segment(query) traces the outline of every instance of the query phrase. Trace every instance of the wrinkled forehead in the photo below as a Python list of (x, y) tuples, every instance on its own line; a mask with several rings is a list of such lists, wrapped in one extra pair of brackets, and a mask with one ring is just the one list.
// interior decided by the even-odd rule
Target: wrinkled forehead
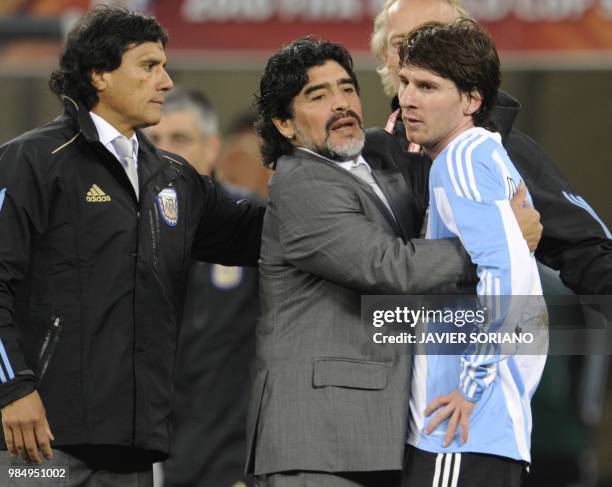
[(329, 87), (347, 83), (354, 84), (354, 82), (344, 67), (334, 60), (328, 60), (323, 64), (310, 67), (307, 71), (308, 80), (300, 92), (300, 96), (319, 87)]

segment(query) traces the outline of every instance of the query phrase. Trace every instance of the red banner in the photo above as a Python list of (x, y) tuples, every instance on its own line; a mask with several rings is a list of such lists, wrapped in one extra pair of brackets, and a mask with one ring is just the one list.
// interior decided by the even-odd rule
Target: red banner
[[(0, 4), (0, 16), (13, 16), (17, 19), (28, 15), (49, 18), (75, 19), (79, 13), (98, 3), (122, 3), (133, 9), (143, 10), (156, 16), (171, 34), (169, 49), (225, 54), (268, 53), (300, 36), (313, 35), (342, 43), (354, 53), (367, 52), (374, 18), (385, 0), (2, 0)], [(518, 54), (583, 52), (594, 53), (612, 53), (612, 0), (463, 0), (467, 10), (490, 30), (500, 51), (504, 53), (512, 52)], [(69, 23), (57, 20), (63, 27)]]
[[(274, 50), (300, 36), (309, 34), (340, 42), (352, 51), (367, 50), (374, 17), (382, 5), (382, 0), (189, 0), (171, 1), (160, 0), (149, 3), (151, 10), (170, 31), (172, 49), (263, 51)], [(612, 0), (466, 0), (465, 4), (469, 11), (490, 30), (500, 51), (550, 51), (571, 50), (612, 51)]]

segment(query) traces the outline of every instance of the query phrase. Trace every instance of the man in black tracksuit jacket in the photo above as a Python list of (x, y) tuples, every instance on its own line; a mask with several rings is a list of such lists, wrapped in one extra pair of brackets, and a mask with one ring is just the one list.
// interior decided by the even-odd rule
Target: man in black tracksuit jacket
[[(501, 134), (503, 144), (517, 169), (525, 181), (532, 197), (535, 207), (539, 212), (544, 231), (536, 253), (537, 260), (559, 272), (564, 284), (578, 294), (612, 294), (612, 243), (610, 231), (583, 198), (574, 192), (567, 180), (538, 144), (526, 135), (512, 127), (520, 108), (519, 102), (506, 93), (500, 92), (491, 118)], [(452, 22), (460, 17), (469, 17), (460, 0), (386, 0), (374, 23), (371, 45), (374, 54), (381, 63), (378, 70), (387, 94), (397, 94), (399, 83), (399, 48), (408, 33), (422, 23), (434, 21), (445, 23)], [(386, 128), (395, 135), (404, 148), (408, 148), (399, 102), (396, 95), (392, 102), (392, 113)], [(410, 153), (412, 160), (430, 162), (426, 156)]]
[[(565, 285), (579, 294), (612, 294), (612, 241), (607, 227), (595, 215), (593, 211), (583, 199), (575, 193), (563, 175), (538, 144), (529, 137), (512, 126), (520, 109), (520, 103), (508, 94), (500, 91), (497, 102), (491, 117), (502, 137), (502, 142), (515, 166), (524, 179), (532, 197), (535, 208), (539, 211), (543, 228), (542, 237), (536, 251), (536, 258), (545, 265), (560, 271), (560, 276)], [(399, 114), (391, 130), (404, 149), (409, 149), (403, 122)], [(407, 152), (411, 160), (432, 164), (423, 153)], [(392, 101), (393, 114), (400, 109), (397, 95)]]
[[(184, 294), (185, 273), (191, 257), (225, 265), (255, 265), (258, 260), (263, 209), (244, 201), (238, 203), (227, 199), (209, 178), (202, 177), (179, 156), (157, 150), (138, 130), (131, 130), (137, 140), (138, 194), (119, 160), (103, 144), (89, 111), (104, 107), (126, 107), (119, 120), (127, 113), (141, 124), (156, 123), (164, 92), (173, 86), (163, 67), (165, 32), (154, 20), (116, 8), (101, 8), (75, 28), (81, 35), (97, 23), (101, 31), (87, 37), (95, 43), (112, 28), (118, 36), (127, 35), (119, 70), (116, 66), (91, 72), (100, 102), (63, 96), (65, 114), (49, 124), (24, 134), (0, 147), (0, 404), (2, 408), (4, 439), (27, 460), (38, 460), (37, 446), (44, 454), (46, 437), (55, 438), (53, 447), (85, 461), (94, 470), (125, 466), (127, 472), (149, 470), (152, 462), (165, 458), (168, 453), (174, 358)], [(140, 83), (133, 97), (111, 97), (108, 86), (122, 93), (130, 83)], [(89, 47), (70, 38), (67, 44), (78, 50)], [(33, 405), (40, 404), (39, 395), (45, 408), (28, 417)], [(141, 39), (134, 37), (135, 26), (144, 27)], [(29, 441), (35, 447), (28, 451), (18, 448)], [(112, 480), (119, 485), (133, 485), (121, 480)], [(141, 97), (144, 103), (132, 114)]]

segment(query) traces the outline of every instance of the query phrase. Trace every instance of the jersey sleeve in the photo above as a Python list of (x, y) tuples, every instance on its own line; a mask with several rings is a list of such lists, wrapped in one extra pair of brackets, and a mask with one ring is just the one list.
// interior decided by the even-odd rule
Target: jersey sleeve
[[(446, 225), (457, 234), (476, 265), (479, 282), (477, 288), (480, 304), (488, 310), (489, 319), (481, 331), (491, 332), (500, 328), (508, 317), (510, 303), (509, 296), (532, 294), (533, 286), (532, 257), (511, 209), (509, 200), (520, 182), (510, 176), (508, 169), (509, 161), (503, 148), (491, 140), (485, 140), (475, 147), (468, 145), (458, 150), (449, 150), (445, 158), (439, 161), (438, 173), (433, 187), (438, 213), (448, 215)], [(495, 379), (500, 355), (499, 347), (494, 344), (470, 345), (462, 357), (462, 368), (459, 387), (465, 398), (474, 402), (478, 401), (485, 390)]]

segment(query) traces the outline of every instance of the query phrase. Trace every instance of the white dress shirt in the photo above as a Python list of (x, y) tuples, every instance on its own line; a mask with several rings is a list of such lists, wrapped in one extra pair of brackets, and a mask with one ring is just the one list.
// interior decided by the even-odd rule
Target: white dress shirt
[[(119, 131), (100, 116), (90, 111), (90, 115), (97, 130), (100, 142), (113, 154), (122, 165), (126, 171), (127, 175), (127, 165), (118, 155), (112, 143), (117, 137), (125, 137)], [(137, 158), (139, 145), (135, 132), (130, 139), (129, 139), (132, 145), (134, 151), (133, 156), (135, 163), (137, 169), (138, 166), (138, 160)]]

